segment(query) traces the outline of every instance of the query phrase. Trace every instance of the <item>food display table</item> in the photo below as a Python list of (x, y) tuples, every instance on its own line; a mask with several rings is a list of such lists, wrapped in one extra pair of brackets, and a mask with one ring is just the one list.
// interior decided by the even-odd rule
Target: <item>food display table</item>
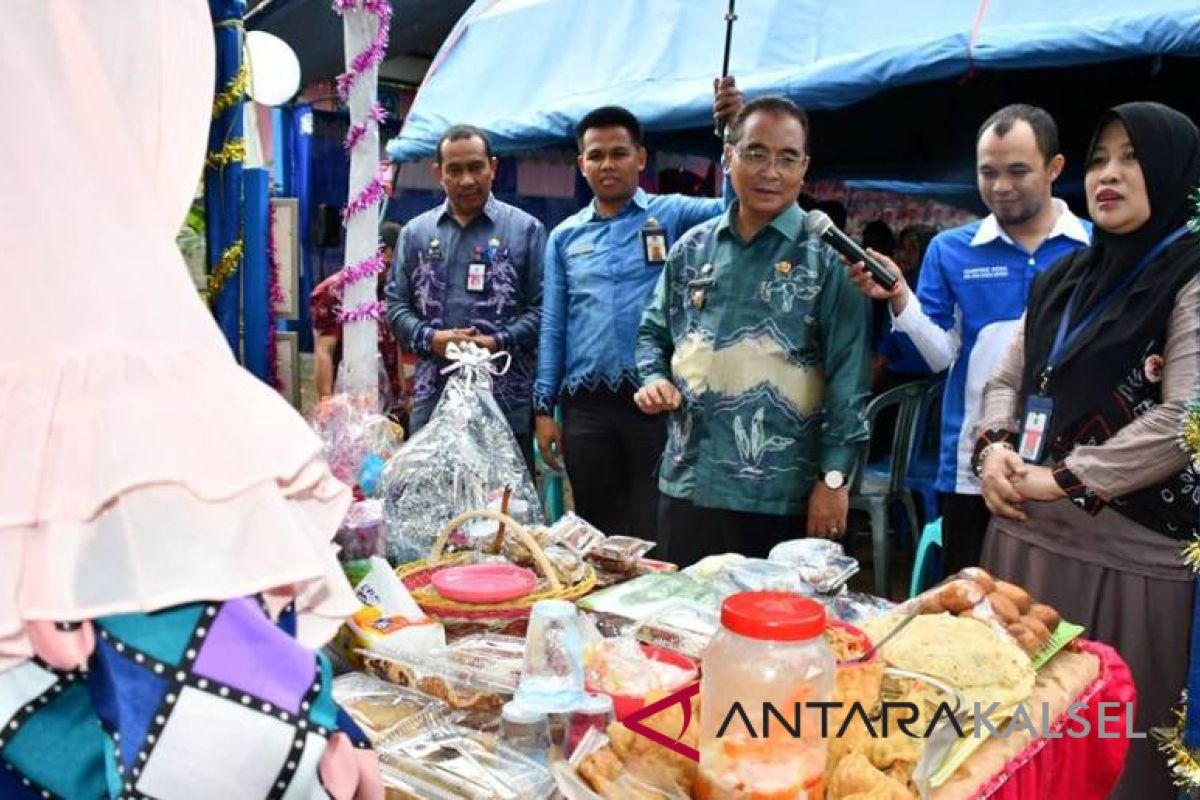
[[(1040, 671), (1028, 706), (1039, 710), (1032, 717), (1039, 726), (1042, 703), (1048, 706), (1053, 731), (1063, 738), (1034, 738), (1027, 730), (1016, 731), (1007, 739), (992, 738), (985, 742), (952, 777), (932, 794), (935, 800), (1046, 800), (1069, 797), (1078, 800), (1106, 798), (1118, 780), (1129, 744), (1127, 714), (1135, 700), (1135, 688), (1127, 665), (1111, 647), (1100, 643), (1080, 640), (1056, 657)], [(1073, 738), (1067, 733), (1081, 731), (1084, 724), (1066, 716), (1071, 704), (1084, 704), (1075, 710), (1074, 717), (1086, 721), (1091, 732), (1085, 737)], [(1114, 738), (1099, 737), (1101, 713), (1105, 718), (1104, 733)]]

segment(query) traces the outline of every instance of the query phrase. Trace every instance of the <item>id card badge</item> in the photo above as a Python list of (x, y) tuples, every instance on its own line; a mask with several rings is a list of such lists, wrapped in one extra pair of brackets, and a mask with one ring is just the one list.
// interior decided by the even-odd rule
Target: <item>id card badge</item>
[(1026, 399), (1024, 418), (1022, 426), (1018, 452), (1021, 458), (1028, 463), (1039, 464), (1045, 451), (1046, 440), (1053, 414), (1053, 399), (1043, 395), (1032, 395)]
[(476, 293), (483, 292), (485, 288), (486, 264), (479, 262), (473, 262), (468, 265), (467, 291)]
[(647, 266), (661, 266), (666, 263), (668, 254), (667, 232), (654, 218), (650, 218), (641, 232), (644, 255)]

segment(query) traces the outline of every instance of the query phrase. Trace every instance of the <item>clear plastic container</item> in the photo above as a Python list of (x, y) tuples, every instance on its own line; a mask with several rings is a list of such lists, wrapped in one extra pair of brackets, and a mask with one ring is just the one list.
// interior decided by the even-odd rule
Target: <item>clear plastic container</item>
[(543, 765), (547, 763), (551, 740), (549, 723), (546, 714), (526, 707), (515, 701), (510, 701), (503, 707), (500, 723), (500, 740), (506, 745)]
[(334, 699), (358, 725), (373, 743), (379, 743), (400, 734), (415, 718), (418, 725), (426, 725), (435, 720), (450, 718), (450, 708), (445, 702), (416, 691), (361, 673), (349, 673), (334, 680), (332, 688)]
[(667, 606), (636, 625), (634, 635), (641, 642), (674, 651), (696, 660), (700, 658), (719, 627), (719, 611), (682, 603), (675, 605)]
[[(778, 800), (812, 800), (823, 797), (827, 741), (822, 735), (820, 710), (811, 704), (832, 700), (835, 677), (835, 660), (823, 637), (827, 613), (817, 601), (786, 592), (743, 592), (727, 598), (722, 605), (721, 627), (704, 653), (701, 698), (700, 764), (694, 796), (702, 800), (748, 800), (765, 796)], [(779, 716), (768, 712), (768, 704)], [(744, 713), (738, 715), (736, 703)]]
[(590, 731), (595, 730), (603, 733), (615, 718), (613, 698), (603, 694), (588, 694), (580, 707), (572, 711), (568, 717), (565, 747), (565, 754), (569, 759)]
[(554, 791), (554, 780), (545, 767), (489, 735), (449, 725), (430, 726), (407, 737), (390, 741), (376, 748), (385, 780), (389, 787), (396, 786), (398, 796), (405, 797), (404, 792), (421, 800), (549, 800)]
[(422, 654), (408, 653), (383, 654), (368, 650), (358, 650), (364, 670), (370, 674), (401, 686), (408, 686), (444, 701), (453, 709), (466, 715), (460, 720), (464, 725), (481, 730), (496, 730), (502, 705), (511, 699), (517, 687), (523, 659), (524, 639), (494, 634), (482, 634), (463, 638), (446, 647)]

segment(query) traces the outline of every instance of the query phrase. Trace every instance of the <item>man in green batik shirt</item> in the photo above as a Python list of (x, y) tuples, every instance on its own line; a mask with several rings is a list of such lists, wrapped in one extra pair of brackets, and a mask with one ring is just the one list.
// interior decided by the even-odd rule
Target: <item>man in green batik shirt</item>
[(762, 557), (779, 541), (805, 535), (830, 538), (845, 534), (848, 505), (848, 478), (868, 436), (865, 414), (869, 365), (869, 305), (850, 281), (837, 253), (805, 231), (805, 213), (796, 205), (808, 166), (808, 118), (802, 109), (784, 98), (770, 97), (748, 102), (732, 123), (724, 156), (738, 199), (723, 215), (692, 229), (675, 244), (640, 325), (637, 364), (643, 385), (634, 399), (645, 414), (670, 412), (668, 441), (659, 471), (659, 525), (666, 558), (682, 566), (719, 551)]

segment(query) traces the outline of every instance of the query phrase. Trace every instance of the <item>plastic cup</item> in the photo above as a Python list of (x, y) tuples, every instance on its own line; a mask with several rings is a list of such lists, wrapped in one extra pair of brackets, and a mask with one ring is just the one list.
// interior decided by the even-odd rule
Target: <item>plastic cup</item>
[(544, 600), (533, 605), (527, 631), (522, 672), (515, 699), (528, 708), (545, 713), (569, 711), (579, 706), (584, 698), (583, 644), (576, 607), (570, 602), (559, 600)]

